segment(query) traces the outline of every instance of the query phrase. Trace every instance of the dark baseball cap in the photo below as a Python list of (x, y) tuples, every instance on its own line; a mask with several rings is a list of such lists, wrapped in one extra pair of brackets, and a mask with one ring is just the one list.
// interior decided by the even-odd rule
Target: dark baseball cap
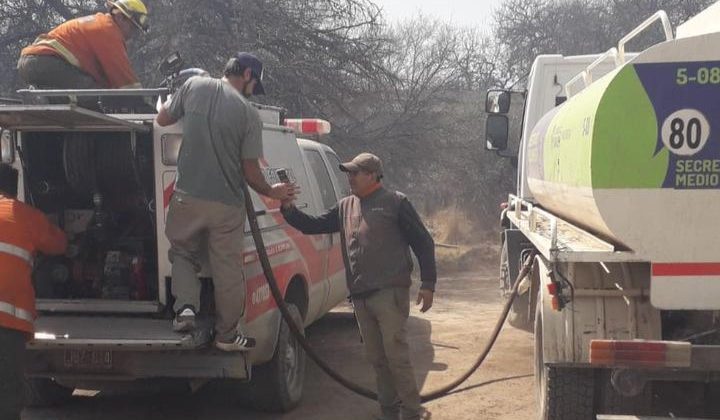
[(263, 74), (263, 64), (255, 55), (245, 52), (238, 52), (234, 57), (238, 64), (239, 64), (246, 68), (250, 68), (253, 76), (257, 81), (253, 91), (253, 95), (264, 95), (265, 91), (262, 84)]
[(357, 172), (361, 170), (372, 173), (376, 173), (381, 176), (383, 173), (382, 162), (379, 157), (373, 154), (365, 152), (358, 155), (349, 162), (346, 162), (339, 165), (340, 170), (344, 172)]

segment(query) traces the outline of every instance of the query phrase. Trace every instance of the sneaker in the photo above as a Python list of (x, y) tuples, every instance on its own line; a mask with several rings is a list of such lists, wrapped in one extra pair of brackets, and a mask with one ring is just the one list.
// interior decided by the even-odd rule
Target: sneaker
[(192, 306), (186, 305), (177, 313), (175, 318), (173, 321), (173, 331), (178, 332), (188, 332), (194, 330), (196, 325), (196, 313)]
[(248, 351), (256, 346), (256, 339), (250, 337), (246, 337), (242, 335), (237, 335), (228, 341), (219, 339), (215, 339), (215, 347), (223, 351), (231, 352), (236, 351)]
[(411, 413), (403, 412), (402, 415), (402, 419), (405, 420), (424, 420), (431, 419), (431, 413), (423, 407), (421, 407), (419, 411), (416, 413)]

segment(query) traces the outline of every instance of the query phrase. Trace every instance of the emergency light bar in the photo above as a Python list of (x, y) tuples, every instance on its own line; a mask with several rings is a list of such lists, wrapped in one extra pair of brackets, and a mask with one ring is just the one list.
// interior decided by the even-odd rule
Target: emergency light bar
[(285, 126), (294, 130), (298, 135), (324, 135), (329, 134), (331, 130), (331, 126), (328, 121), (320, 119), (285, 119), (284, 124)]
[(687, 342), (636, 340), (592, 340), (590, 344), (590, 364), (597, 365), (654, 368), (668, 367), (679, 368), (691, 366), (691, 354), (692, 344)]

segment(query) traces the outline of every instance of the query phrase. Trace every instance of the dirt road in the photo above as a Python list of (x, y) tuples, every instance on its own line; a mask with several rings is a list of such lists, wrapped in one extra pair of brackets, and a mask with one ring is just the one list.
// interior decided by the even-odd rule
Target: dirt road
[[(231, 401), (221, 401), (202, 391), (192, 395), (179, 392), (157, 391), (107, 396), (86, 391), (78, 392), (69, 405), (48, 409), (27, 409), (23, 415), (23, 420), (50, 419), (77, 420), (103, 419), (107, 420), (122, 419), (143, 420), (147, 419), (196, 420), (214, 419), (351, 420), (370, 420), (377, 411), (375, 403), (354, 395), (335, 383), (310, 362), (302, 405), (285, 415), (261, 413), (233, 405)], [(478, 273), (466, 273), (440, 279), (434, 307), (428, 314), (421, 314), (413, 307), (409, 326), (413, 356), (418, 381), (425, 391), (434, 389), (454, 379), (472, 363), (494, 325), (501, 309), (501, 302), (497, 288), (496, 273), (492, 271)], [(533, 419), (535, 407), (532, 371), (532, 335), (506, 326), (485, 364), (450, 396), (426, 404), (433, 420)], [(325, 359), (345, 375), (369, 387), (374, 388), (371, 369), (362, 356), (362, 348), (352, 314), (347, 307), (339, 307), (308, 330), (311, 341)]]

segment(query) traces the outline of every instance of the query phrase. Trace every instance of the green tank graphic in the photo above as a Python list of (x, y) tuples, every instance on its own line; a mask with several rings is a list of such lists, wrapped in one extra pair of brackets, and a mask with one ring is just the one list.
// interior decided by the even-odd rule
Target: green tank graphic
[(656, 152), (658, 132), (658, 124), (653, 106), (638, 77), (633, 66), (624, 66), (593, 84), (540, 121), (533, 132), (527, 149), (542, 155), (542, 162), (531, 160), (530, 175), (534, 179), (577, 187), (602, 188), (660, 188), (665, 180), (669, 162), (667, 149)]
[[(686, 238), (684, 252), (700, 243), (719, 243), (698, 225), (694, 225), (695, 232), (680, 222), (685, 218), (710, 218), (720, 205), (720, 88), (720, 50), (698, 47), (720, 41), (720, 33), (706, 36), (665, 42), (647, 50), (593, 83), (544, 116), (533, 129), (525, 147), (525, 165), (529, 189), (538, 203), (569, 221), (595, 232), (610, 241), (642, 254), (671, 238)], [(672, 247), (666, 247), (661, 253), (672, 252)], [(699, 254), (707, 253), (698, 248)]]

